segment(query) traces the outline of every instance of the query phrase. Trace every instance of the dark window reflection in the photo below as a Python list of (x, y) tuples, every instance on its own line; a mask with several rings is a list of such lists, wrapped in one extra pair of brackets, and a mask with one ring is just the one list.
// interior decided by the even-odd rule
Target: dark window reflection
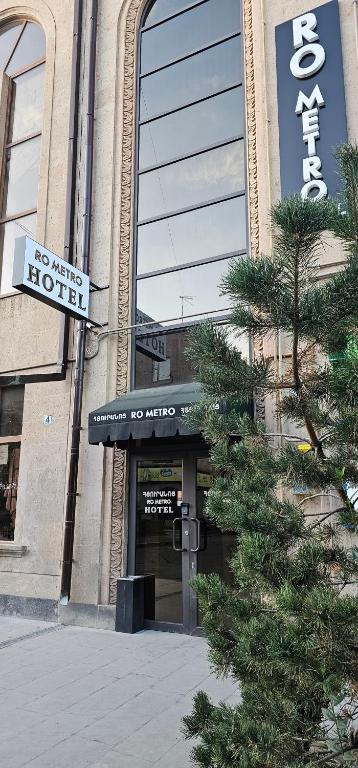
[(204, 47), (214, 41), (238, 31), (240, 27), (240, 3), (236, 0), (211, 0), (169, 21), (142, 34), (141, 59), (141, 70), (142, 74), (156, 69), (199, 48)]
[(139, 168), (151, 166), (188, 154), (218, 143), (243, 133), (243, 111), (242, 86), (231, 91), (221, 94), (210, 99), (141, 126), (139, 141), (140, 152), (139, 161)]
[(35, 208), (37, 204), (38, 179), (40, 147), (40, 137), (24, 143), (17, 145), (8, 150), (5, 179), (4, 198), (3, 217), (8, 217), (17, 213)]
[[(200, 522), (200, 545), (197, 565), (199, 574), (218, 574), (226, 584), (233, 584), (233, 573), (230, 567), (230, 561), (237, 544), (237, 538), (234, 532), (220, 530), (213, 521), (208, 518), (206, 514), (207, 499), (215, 477), (213, 468), (209, 459), (197, 459), (196, 484), (196, 504), (197, 516)], [(202, 617), (199, 609), (198, 624), (202, 624)]]
[(221, 295), (220, 286), (222, 278), (227, 272), (231, 259), (225, 259), (219, 261), (143, 279), (137, 281), (137, 307), (139, 311), (143, 312), (156, 322), (160, 322), (164, 326), (176, 320), (183, 321), (193, 315), (218, 314), (227, 312), (231, 304), (228, 297)]
[(0, 443), (0, 539), (5, 540), (13, 540), (15, 527), (17, 498), (18, 481), (20, 458), (20, 443)]
[(17, 386), (0, 389), (0, 539), (13, 540), (15, 527), (18, 481), (20, 457), (20, 444), (5, 439), (21, 435), (22, 429), (24, 393), (24, 387)]
[(14, 79), (13, 84), (13, 96), (11, 102), (11, 110), (8, 143), (13, 142), (19, 139), (41, 130), (42, 122), (43, 93), (44, 79), (44, 64), (37, 67)]
[[(139, 152), (139, 170), (137, 194), (137, 236), (136, 325), (147, 324), (145, 332), (137, 330), (135, 387), (149, 387), (193, 381), (193, 373), (185, 357), (188, 325), (207, 317), (221, 318), (230, 312), (230, 301), (221, 294), (221, 280), (233, 258), (246, 250), (246, 207), (243, 193), (246, 185), (244, 140), (233, 138), (243, 134), (242, 42), (240, 32), (241, 0), (208, 0), (191, 8), (186, 0), (158, 0), (149, 7), (141, 37), (141, 50)], [(167, 17), (179, 10), (183, 12), (172, 18)]]
[(140, 118), (143, 120), (173, 109), (178, 106), (203, 98), (241, 81), (242, 77), (241, 50), (241, 38), (238, 37), (196, 55), (169, 68), (151, 75), (142, 78), (140, 96)]
[(165, 384), (182, 384), (191, 382), (194, 376), (194, 372), (187, 359), (185, 353), (189, 340), (189, 332), (177, 330), (155, 335), (138, 335), (136, 341), (136, 369), (135, 388), (150, 388), (157, 385), (161, 386)]
[(139, 221), (171, 212), (240, 191), (244, 188), (245, 177), (244, 156), (244, 144), (242, 140), (204, 153), (195, 157), (184, 160), (157, 170), (142, 174), (139, 178)]
[(145, 18), (145, 26), (154, 24), (171, 15), (193, 4), (194, 0), (156, 0), (147, 14)]
[(176, 266), (185, 263), (207, 259), (214, 256), (244, 250), (246, 246), (246, 203), (244, 197), (240, 197), (156, 222), (151, 224), (143, 225), (138, 228), (138, 255), (137, 270), (139, 274)]
[[(180, 528), (174, 521), (179, 515), (178, 501), (182, 492), (182, 460), (172, 460), (161, 461), (151, 460), (147, 462), (141, 461), (137, 463), (136, 524), (136, 563), (135, 574), (140, 575), (152, 575), (154, 579), (155, 598), (153, 606), (149, 606), (151, 615), (145, 618), (177, 623), (182, 623), (182, 554), (173, 548), (173, 524), (178, 530), (179, 539)], [(181, 546), (179, 540), (175, 546)]]
[(16, 436), (21, 434), (22, 430), (23, 409), (24, 397), (24, 387), (17, 386), (0, 389), (0, 437)]

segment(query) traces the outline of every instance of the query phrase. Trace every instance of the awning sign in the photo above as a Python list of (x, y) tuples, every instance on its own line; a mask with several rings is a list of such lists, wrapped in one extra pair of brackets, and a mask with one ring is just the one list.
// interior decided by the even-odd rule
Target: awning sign
[[(192, 403), (184, 403), (177, 405), (169, 405), (165, 407), (144, 407), (136, 409), (112, 411), (101, 413), (94, 412), (89, 415), (89, 424), (106, 424), (116, 422), (138, 422), (167, 419), (170, 418), (183, 418), (189, 413), (192, 407)], [(216, 411), (220, 409), (219, 403), (215, 405)]]
[(77, 319), (89, 319), (89, 277), (85, 274), (32, 239), (27, 236), (15, 239), (15, 250), (13, 274), (13, 287)]
[(328, 195), (335, 196), (340, 190), (341, 184), (337, 171), (337, 162), (334, 156), (336, 148), (347, 140), (347, 130), (339, 13), (338, 0), (333, 0), (276, 27), (276, 56), (281, 182), (281, 193), (283, 197), (300, 193), (302, 198), (322, 199)]

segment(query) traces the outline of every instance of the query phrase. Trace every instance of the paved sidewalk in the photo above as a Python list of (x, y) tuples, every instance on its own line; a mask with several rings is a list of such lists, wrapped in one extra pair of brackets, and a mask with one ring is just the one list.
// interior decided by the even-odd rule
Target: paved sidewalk
[(1, 767), (10, 768), (116, 768), (190, 768), (190, 745), (182, 739), (180, 718), (191, 710), (192, 694), (199, 689), (205, 689), (214, 700), (237, 701), (238, 696), (230, 681), (218, 681), (210, 675), (205, 641), (199, 638), (149, 631), (130, 636), (104, 631), (56, 625), (26, 620), (0, 617), (0, 709)]

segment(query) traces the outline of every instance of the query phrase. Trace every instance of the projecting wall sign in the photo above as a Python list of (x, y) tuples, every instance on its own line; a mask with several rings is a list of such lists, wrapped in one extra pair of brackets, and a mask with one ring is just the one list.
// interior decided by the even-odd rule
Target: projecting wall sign
[(89, 303), (89, 277), (85, 274), (27, 236), (15, 239), (15, 250), (13, 276), (13, 287), (57, 309), (78, 319), (88, 319)]
[(328, 195), (335, 196), (340, 190), (340, 182), (337, 172), (337, 163), (334, 157), (335, 148), (347, 140), (347, 130), (338, 0), (333, 0), (276, 27), (276, 55), (281, 175), (281, 195), (285, 196), (300, 193), (303, 198), (312, 197), (320, 199)]
[(155, 335), (143, 335), (143, 331), (145, 331), (145, 324), (151, 323), (148, 329), (154, 333), (163, 327), (160, 324), (155, 322), (152, 318), (145, 313), (137, 309), (136, 312), (136, 324), (139, 326), (143, 324), (143, 328), (138, 329), (139, 334), (136, 339), (136, 348), (140, 350), (148, 356), (157, 361), (164, 361), (167, 359), (166, 350), (166, 336), (155, 333)]

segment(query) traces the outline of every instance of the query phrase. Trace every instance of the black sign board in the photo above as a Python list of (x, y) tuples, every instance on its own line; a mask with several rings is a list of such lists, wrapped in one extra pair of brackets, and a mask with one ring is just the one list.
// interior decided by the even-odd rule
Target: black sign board
[(333, 0), (276, 27), (276, 53), (281, 181), (281, 195), (285, 196), (300, 193), (302, 197), (324, 198), (328, 195), (335, 196), (340, 190), (340, 182), (337, 172), (337, 163), (334, 157), (335, 148), (347, 140), (347, 131), (338, 0)]

